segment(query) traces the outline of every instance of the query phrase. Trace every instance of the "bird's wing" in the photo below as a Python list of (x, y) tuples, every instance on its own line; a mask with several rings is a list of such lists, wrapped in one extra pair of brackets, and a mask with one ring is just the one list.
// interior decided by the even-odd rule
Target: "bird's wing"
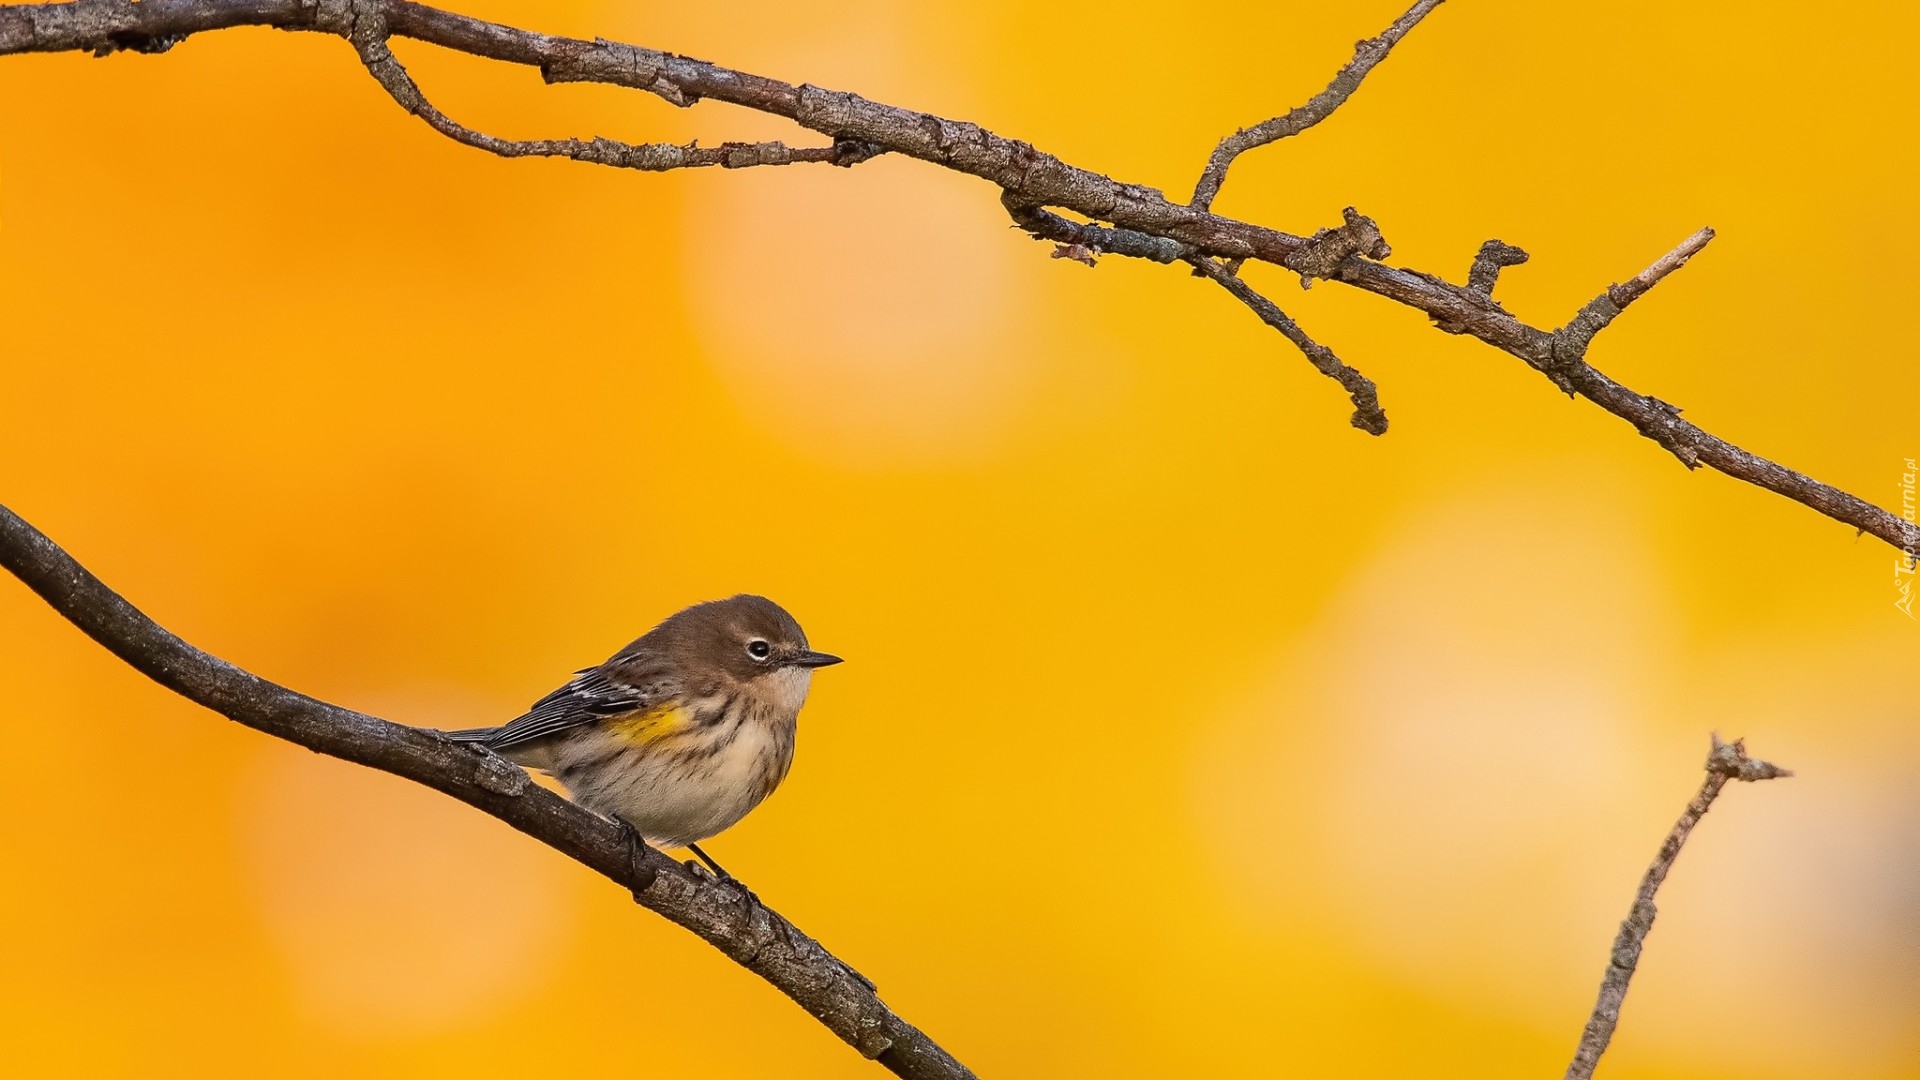
[(614, 717), (645, 710), (663, 699), (663, 688), (658, 680), (645, 677), (648, 666), (641, 657), (624, 653), (595, 668), (583, 669), (575, 678), (537, 701), (525, 714), (500, 727), (473, 733), (475, 740), (497, 750), (524, 744), (562, 731)]

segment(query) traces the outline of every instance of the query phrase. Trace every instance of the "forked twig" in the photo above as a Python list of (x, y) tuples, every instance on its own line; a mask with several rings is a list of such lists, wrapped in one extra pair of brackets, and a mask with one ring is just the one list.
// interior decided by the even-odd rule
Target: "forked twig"
[(1597, 1000), (1567, 1073), (1566, 1080), (1589, 1080), (1618, 1023), (1623, 1001), (1656, 912), (1654, 898), (1694, 826), (1699, 822), (1729, 780), (1756, 781), (1791, 776), (1791, 771), (1748, 756), (1742, 739), (1724, 744), (1716, 734), (1712, 736), (1704, 784), (1674, 825), (1641, 882), (1633, 904), (1616, 937)]

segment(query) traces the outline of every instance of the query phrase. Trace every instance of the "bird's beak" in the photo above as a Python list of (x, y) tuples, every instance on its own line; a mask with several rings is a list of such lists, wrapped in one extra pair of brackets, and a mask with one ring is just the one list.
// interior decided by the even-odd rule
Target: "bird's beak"
[(805, 651), (800, 653), (790, 661), (791, 664), (805, 668), (816, 668), (834, 665), (844, 662), (841, 657), (821, 652), (811, 651)]

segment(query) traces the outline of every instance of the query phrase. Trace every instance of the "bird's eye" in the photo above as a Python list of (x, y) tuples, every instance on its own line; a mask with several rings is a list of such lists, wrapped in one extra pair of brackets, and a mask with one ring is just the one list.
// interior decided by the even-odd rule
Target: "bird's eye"
[(749, 656), (757, 661), (764, 661), (771, 655), (771, 645), (765, 640), (761, 639), (752, 639), (745, 648)]

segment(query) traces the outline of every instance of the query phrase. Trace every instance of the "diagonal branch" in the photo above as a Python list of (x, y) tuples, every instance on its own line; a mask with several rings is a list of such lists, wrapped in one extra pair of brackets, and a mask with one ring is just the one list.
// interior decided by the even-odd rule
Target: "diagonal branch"
[[(1586, 351), (1594, 342), (1594, 333), (1605, 331), (1628, 305), (1640, 298), (1699, 253), (1713, 237), (1713, 229), (1702, 229), (1686, 239), (1624, 284), (1611, 284), (1551, 335), (1548, 364), (1535, 366), (1569, 395), (1577, 389), (1573, 378), (1600, 375), (1586, 361)], [(1682, 456), (1689, 470), (1696, 464)], [(1488, 292), (1492, 292), (1492, 282), (1488, 282)], [(1677, 416), (1681, 409), (1672, 409)]]
[(1355, 409), (1350, 421), (1353, 426), (1376, 436), (1385, 433), (1389, 423), (1379, 402), (1375, 385), (1370, 379), (1342, 361), (1328, 348), (1315, 341), (1273, 302), (1247, 285), (1234, 270), (1214, 260), (1197, 256), (1186, 259), (1198, 272), (1214, 281), (1254, 311), (1262, 321), (1282, 334), (1323, 374), (1336, 381), (1347, 390)]
[[(1237, 268), (1198, 254), (1185, 245), (1134, 231), (1074, 222), (1043, 209), (1023, 205), (1009, 193), (1002, 200), (1016, 224), (1038, 238), (1049, 239), (1060, 245), (1054, 255), (1093, 265), (1100, 253), (1119, 254), (1164, 263), (1181, 260), (1193, 265), (1196, 273), (1217, 282), (1296, 346), (1319, 371), (1343, 385), (1355, 406), (1351, 425), (1376, 436), (1384, 433), (1389, 423), (1379, 403), (1375, 384), (1313, 339), (1274, 303), (1238, 278)], [(1309, 255), (1317, 249), (1302, 248), (1301, 254)]]
[(1618, 1023), (1621, 1007), (1647, 935), (1656, 917), (1655, 896), (1693, 828), (1705, 814), (1730, 778), (1748, 782), (1791, 776), (1791, 771), (1748, 756), (1742, 739), (1726, 745), (1715, 734), (1712, 738), (1703, 786), (1678, 819), (1642, 879), (1633, 904), (1616, 937), (1597, 1000), (1574, 1057), (1566, 1073), (1566, 1080), (1589, 1080)]
[(1212, 153), (1189, 204), (1202, 211), (1209, 210), (1235, 159), (1245, 152), (1300, 133), (1328, 118), (1351, 97), (1365, 78), (1413, 28), (1444, 0), (1419, 0), (1377, 38), (1365, 39), (1356, 44), (1354, 57), (1321, 92), (1290, 112), (1237, 132), (1223, 140)]
[(101, 582), (56, 544), (6, 508), (0, 506), (0, 563), (69, 621), (138, 671), (176, 693), (242, 724), (313, 750), (422, 783), (484, 811), (629, 889), (636, 902), (691, 931), (789, 996), (841, 1039), (899, 1076), (933, 1080), (972, 1080), (971, 1071), (879, 1000), (869, 982), (775, 913), (725, 884), (697, 877), (659, 851), (631, 841), (629, 833), (532, 782), (523, 770), (489, 753), (451, 742), (435, 732), (403, 726), (307, 697), (238, 668), (175, 637)]
[[(350, 40), (354, 20), (377, 10), (388, 34), (417, 39), (482, 58), (537, 67), (549, 82), (596, 82), (642, 90), (680, 107), (708, 98), (792, 120), (799, 126), (869, 150), (900, 154), (989, 181), (1021, 208), (1066, 208), (1091, 222), (1109, 222), (1117, 233), (1166, 241), (1196, 255), (1282, 264), (1314, 240), (1171, 201), (1157, 189), (1116, 181), (970, 123), (874, 102), (856, 94), (793, 84), (686, 57), (600, 39), (591, 41), (534, 33), (402, 0), (74, 0), (70, 3), (0, 5), (0, 55), (30, 52), (164, 52), (194, 33), (247, 25), (330, 33)], [(1629, 423), (1689, 464), (1706, 466), (1793, 500), (1901, 549), (1920, 548), (1920, 525), (1727, 442), (1678, 417), (1676, 408), (1616, 383), (1583, 362), (1569, 368), (1555, 356), (1556, 334), (1520, 322), (1483, 291), (1356, 254), (1343, 258), (1327, 277), (1424, 312), (1447, 332), (1471, 335), (1545, 372), (1559, 370), (1572, 390)], [(1395, 24), (1424, 15), (1435, 0), (1422, 0)]]
[[(1574, 392), (1573, 385), (1563, 380), (1573, 368), (1588, 368), (1584, 358), (1593, 338), (1623, 312), (1625, 308), (1686, 263), (1714, 238), (1715, 232), (1709, 227), (1702, 227), (1625, 284), (1611, 285), (1598, 297), (1584, 306), (1567, 324), (1553, 334), (1553, 369), (1548, 372), (1570, 394)], [(1487, 292), (1492, 292), (1489, 280)]]

